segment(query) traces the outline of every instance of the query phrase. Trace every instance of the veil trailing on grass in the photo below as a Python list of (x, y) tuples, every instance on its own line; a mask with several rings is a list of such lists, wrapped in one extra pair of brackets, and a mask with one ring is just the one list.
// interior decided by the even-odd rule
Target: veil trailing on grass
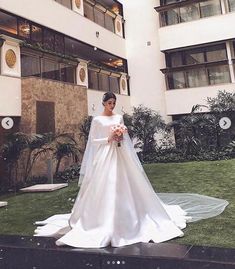
[(228, 203), (224, 200), (196, 194), (178, 193), (157, 194), (152, 187), (150, 182), (138, 158), (129, 135), (125, 133), (120, 148), (115, 141), (109, 143), (108, 138), (112, 127), (123, 123), (123, 117), (117, 114), (112, 116), (98, 116), (93, 119), (87, 145), (82, 164), (80, 181), (81, 185), (77, 198), (72, 209), (71, 214), (66, 214), (56, 215), (42, 222), (36, 222), (37, 225), (45, 225), (42, 227), (38, 227), (35, 231), (36, 235), (41, 236), (52, 236), (59, 238), (56, 242), (57, 245), (69, 245), (75, 247), (96, 248), (105, 247), (109, 245), (116, 247), (132, 244), (139, 242), (148, 242), (151, 240), (157, 243), (166, 241), (176, 237), (183, 236), (182, 229), (185, 229), (187, 221), (194, 221), (215, 216), (221, 213)]
[[(186, 222), (194, 222), (200, 220), (209, 218), (214, 217), (221, 214), (229, 203), (226, 200), (198, 194), (194, 193), (157, 193), (158, 196), (164, 204), (169, 206), (176, 205), (180, 206), (187, 214), (190, 218)], [(132, 156), (139, 167), (144, 171), (137, 155), (134, 149), (133, 144), (128, 134), (125, 136), (126, 144), (130, 152), (132, 152)]]

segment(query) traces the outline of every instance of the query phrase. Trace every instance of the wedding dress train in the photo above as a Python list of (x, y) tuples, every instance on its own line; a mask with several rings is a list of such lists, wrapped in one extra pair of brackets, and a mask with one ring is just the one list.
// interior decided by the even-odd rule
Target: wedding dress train
[(86, 149), (83, 159), (80, 179), (81, 187), (74, 205), (71, 214), (62, 214), (53, 216), (44, 221), (35, 222), (39, 225), (35, 231), (35, 236), (52, 236), (58, 238), (56, 245), (69, 245), (74, 247), (91, 248), (98, 248), (110, 245), (118, 247), (139, 242), (148, 242), (151, 240), (158, 243), (169, 240), (176, 237), (183, 236), (182, 229), (186, 227), (186, 222), (214, 216), (220, 214), (224, 209), (228, 203), (224, 200), (195, 194), (161, 194), (157, 195), (153, 189), (140, 163), (128, 134), (124, 134), (124, 138), (119, 148), (116, 142), (108, 143), (108, 137), (111, 127), (117, 124), (123, 123), (123, 119), (121, 115), (114, 115), (112, 116), (98, 116), (93, 119)]

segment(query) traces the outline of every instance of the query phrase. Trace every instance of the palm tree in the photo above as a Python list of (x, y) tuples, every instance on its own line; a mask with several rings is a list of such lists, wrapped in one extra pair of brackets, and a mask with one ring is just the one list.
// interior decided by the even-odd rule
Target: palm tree
[[(184, 156), (191, 154), (198, 154), (202, 149), (210, 144), (209, 141), (204, 141), (205, 139), (209, 139), (214, 138), (211, 140), (217, 140), (215, 135), (216, 127), (216, 119), (213, 114), (203, 113), (196, 113), (200, 108), (205, 106), (198, 105), (194, 105), (192, 109), (190, 114), (183, 116), (178, 120), (173, 121), (167, 125), (167, 129), (174, 128), (175, 134), (177, 138), (178, 145), (177, 146), (181, 148)], [(213, 143), (216, 144), (218, 143)]]
[(30, 139), (28, 135), (20, 132), (15, 133), (11, 134), (7, 137), (8, 142), (2, 145), (0, 149), (0, 156), (7, 169), (8, 181), (8, 185), (15, 185), (18, 175), (18, 168), (19, 160), (21, 156), (22, 152), (26, 150), (30, 142)]
[(80, 154), (80, 150), (78, 148), (76, 143), (65, 143), (57, 142), (56, 144), (55, 153), (54, 151), (54, 156), (57, 161), (55, 173), (56, 174), (58, 173), (62, 159), (66, 157), (78, 158), (79, 154)]

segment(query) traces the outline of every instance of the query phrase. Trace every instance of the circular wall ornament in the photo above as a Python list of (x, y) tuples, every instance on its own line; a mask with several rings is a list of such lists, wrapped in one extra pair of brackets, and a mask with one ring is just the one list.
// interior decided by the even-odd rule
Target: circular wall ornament
[(121, 30), (121, 25), (120, 21), (117, 21), (117, 31), (120, 32)]
[(81, 6), (81, 0), (75, 0), (75, 1), (76, 6), (79, 10)]
[(123, 78), (121, 81), (121, 86), (123, 91), (126, 91), (126, 82)]
[(81, 68), (79, 72), (79, 77), (82, 83), (83, 81), (84, 83), (86, 76), (86, 72), (84, 68)]
[(8, 66), (8, 67), (13, 68), (15, 66), (16, 62), (16, 56), (15, 52), (11, 49), (8, 49), (6, 52), (5, 56), (5, 60)]

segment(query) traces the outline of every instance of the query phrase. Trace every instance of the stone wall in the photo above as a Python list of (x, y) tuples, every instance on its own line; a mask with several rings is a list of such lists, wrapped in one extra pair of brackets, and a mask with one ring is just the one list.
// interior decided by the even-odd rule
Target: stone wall
[[(79, 145), (82, 145), (83, 141), (80, 141), (78, 127), (82, 120), (88, 115), (87, 98), (87, 88), (67, 83), (60, 82), (30, 77), (32, 78), (22, 78), (22, 115), (20, 123), (20, 131), (26, 133), (36, 133), (36, 102), (39, 101), (55, 102), (55, 133), (72, 133)], [(46, 175), (47, 171), (47, 165), (46, 160), (51, 157), (49, 155), (42, 158), (36, 163), (38, 164), (34, 167), (32, 175)], [(72, 163), (71, 160), (67, 159), (62, 164), (62, 169)], [(45, 124), (47, 124), (47, 119), (45, 119)], [(54, 162), (54, 168), (55, 166), (55, 160)]]
[[(77, 137), (77, 129), (78, 125), (84, 117), (88, 115), (87, 98), (87, 92), (86, 88), (76, 85), (54, 81), (36, 78), (22, 78), (22, 110), (21, 127), (21, 131), (28, 133), (36, 133), (36, 101), (42, 101), (55, 102), (55, 120), (56, 132), (69, 132), (74, 133)], [(45, 123), (46, 125), (46, 118)]]

